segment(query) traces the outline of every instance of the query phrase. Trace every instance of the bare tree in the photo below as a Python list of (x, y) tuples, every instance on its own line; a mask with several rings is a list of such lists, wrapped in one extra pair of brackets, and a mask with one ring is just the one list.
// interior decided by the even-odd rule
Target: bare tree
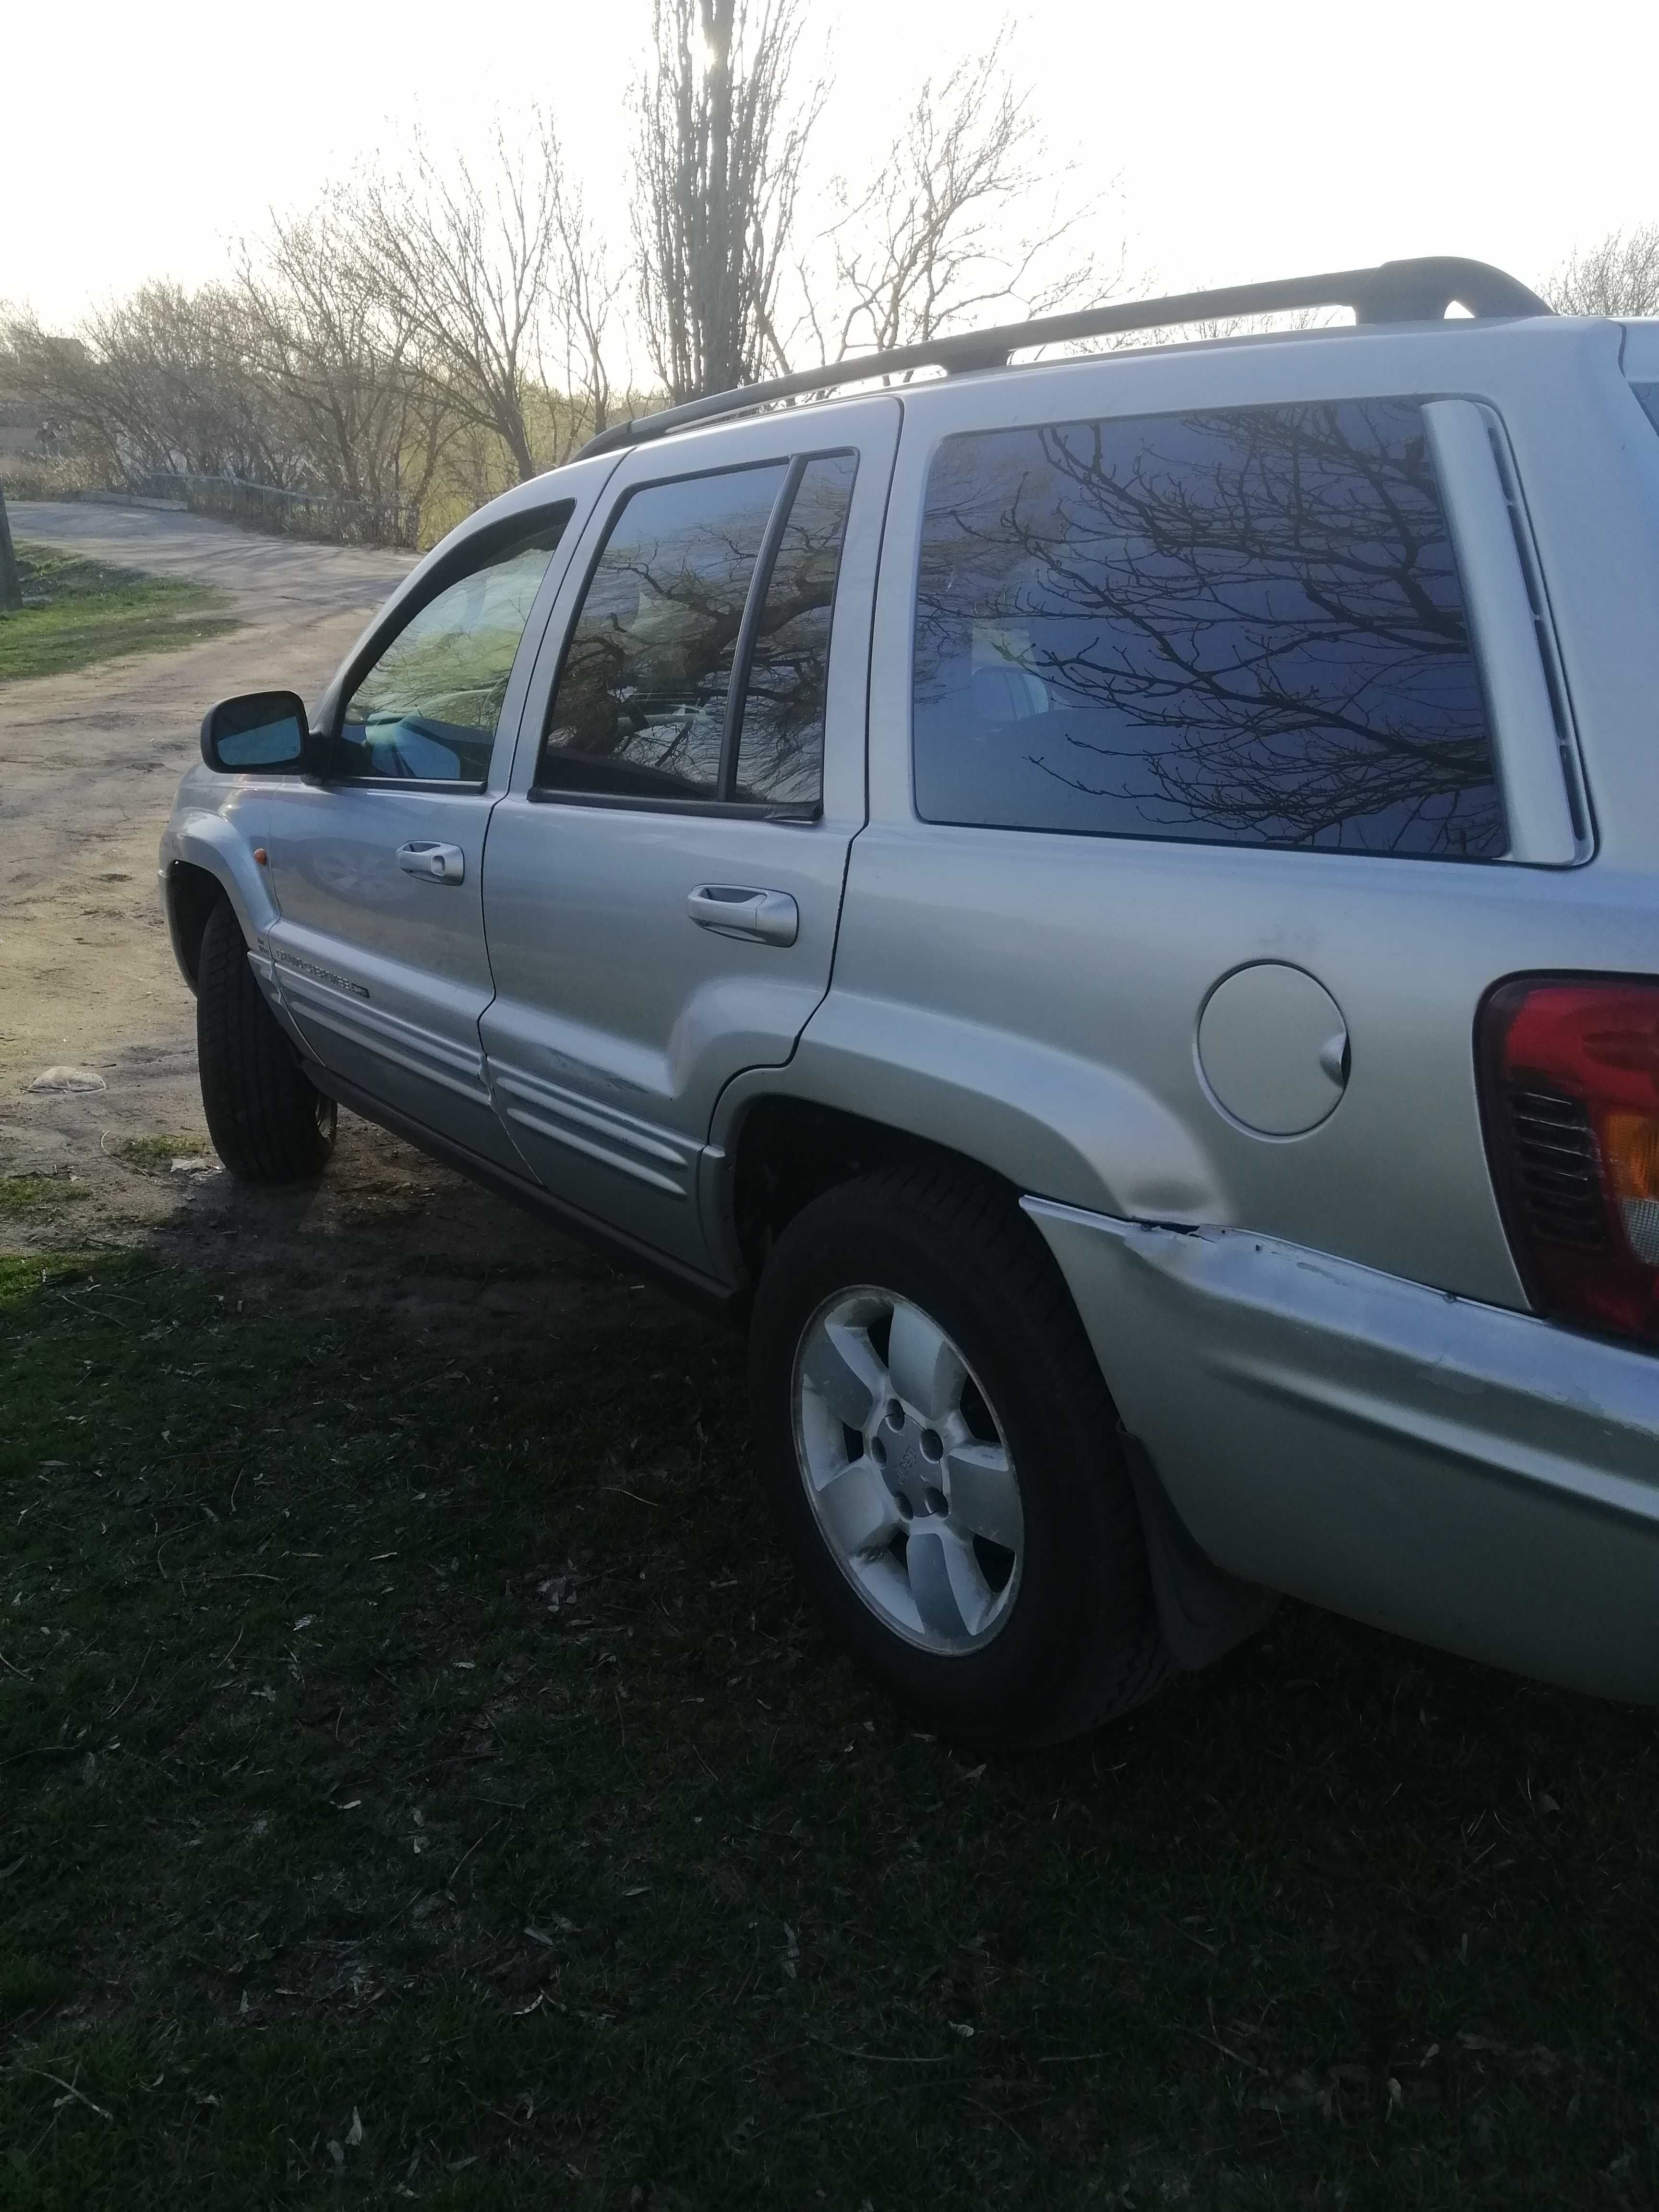
[(9, 321), (6, 331), (13, 386), (33, 408), (53, 447), (88, 461), (96, 468), (112, 472), (118, 470), (117, 434), (108, 389), (101, 365), (82, 338), (46, 330), (32, 314), (21, 314)]
[[(489, 171), (482, 176), (463, 159), (446, 172), (426, 147), (417, 147), (411, 174), (400, 179), (370, 177), (357, 198), (360, 241), (400, 320), (416, 333), (459, 421), (499, 436), (521, 482), (557, 462), (605, 418), (611, 393), (603, 349), (615, 286), (585, 223), (580, 195), (567, 184), (556, 135), (540, 116), (534, 137), (521, 146), (496, 127)], [(547, 404), (550, 359), (570, 404)]]
[(1610, 233), (1596, 245), (1574, 252), (1541, 286), (1546, 297), (1558, 313), (1591, 316), (1625, 317), (1659, 314), (1659, 222)]
[(800, 0), (654, 0), (652, 68), (635, 89), (637, 192), (633, 219), (640, 304), (650, 358), (672, 403), (739, 385), (785, 362), (775, 325), (779, 282), (792, 236), (803, 157), (826, 90), (821, 79), (797, 102), (789, 91), (803, 22)]
[(240, 276), (248, 318), (253, 369), (289, 416), (314, 477), (374, 536), (414, 542), (421, 503), (427, 498), (457, 425), (441, 380), (431, 376), (418, 331), (379, 281), (373, 264), (357, 249), (356, 210), (337, 191), (307, 216), (276, 222), (260, 253), (242, 248)]
[(288, 432), (249, 371), (250, 336), (242, 298), (225, 286), (210, 284), (192, 294), (169, 283), (152, 283), (90, 318), (74, 337), (47, 331), (32, 319), (19, 319), (8, 330), (15, 381), (62, 447), (94, 459), (117, 477), (176, 472), (227, 476), (280, 486), (291, 482), (301, 466)]
[[(812, 303), (817, 286), (809, 270), (801, 270), (807, 321), (823, 359), (841, 359), (866, 347), (881, 350), (918, 342), (967, 325), (988, 309), (1041, 314), (1101, 286), (1094, 256), (1086, 253), (1056, 266), (1057, 258), (1091, 209), (1060, 201), (1037, 128), (1007, 70), (1007, 26), (986, 53), (959, 64), (942, 82), (924, 82), (874, 180), (856, 198), (840, 183), (841, 213), (826, 234), (834, 261), (834, 316), (823, 317)], [(1040, 207), (1038, 221), (1007, 228), (1010, 212)]]
[(566, 399), (568, 418), (556, 459), (562, 462), (587, 437), (608, 427), (615, 392), (607, 353), (611, 321), (622, 284), (604, 246), (589, 228), (580, 187), (566, 183), (561, 176), (553, 198), (552, 215), (560, 252), (559, 279), (555, 295), (554, 344), (549, 348), (553, 388)]

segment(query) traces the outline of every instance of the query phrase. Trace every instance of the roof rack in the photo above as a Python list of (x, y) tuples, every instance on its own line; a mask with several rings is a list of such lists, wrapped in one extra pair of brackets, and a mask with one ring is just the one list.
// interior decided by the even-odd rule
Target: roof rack
[(683, 428), (846, 384), (933, 366), (952, 374), (1006, 366), (1015, 350), (1123, 331), (1310, 307), (1346, 305), (1362, 325), (1438, 319), (1455, 301), (1477, 318), (1549, 316), (1549, 305), (1516, 278), (1489, 264), (1463, 258), (1437, 257), (1387, 262), (1373, 268), (1276, 280), (1041, 317), (849, 359), (701, 398), (612, 426), (589, 440), (583, 454), (598, 454), (670, 434)]

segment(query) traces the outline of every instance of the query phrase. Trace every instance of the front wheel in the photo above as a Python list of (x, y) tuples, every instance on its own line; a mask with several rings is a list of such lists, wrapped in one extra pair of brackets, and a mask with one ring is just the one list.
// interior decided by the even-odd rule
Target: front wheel
[(771, 1254), (755, 1301), (750, 1372), (763, 1475), (805, 1578), (840, 1639), (927, 1723), (970, 1742), (1024, 1745), (1057, 1741), (1128, 1710), (1153, 1692), (1169, 1668), (1156, 1623), (1133, 1492), (1116, 1446), (1114, 1411), (1067, 1294), (1040, 1238), (1003, 1193), (946, 1170), (882, 1170), (825, 1194), (791, 1222)]
[(204, 1113), (215, 1149), (230, 1173), (241, 1181), (286, 1185), (313, 1180), (323, 1171), (335, 1144), (336, 1104), (313, 1086), (267, 1004), (250, 967), (240, 924), (228, 902), (221, 898), (208, 917), (197, 966), (198, 1069)]

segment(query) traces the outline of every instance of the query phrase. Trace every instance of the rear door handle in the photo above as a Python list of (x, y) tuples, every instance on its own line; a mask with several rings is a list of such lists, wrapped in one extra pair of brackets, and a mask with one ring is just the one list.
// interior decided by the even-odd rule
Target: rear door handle
[(699, 926), (720, 934), (783, 946), (793, 945), (799, 933), (799, 915), (796, 902), (791, 895), (776, 890), (719, 884), (701, 884), (688, 894), (687, 909), (690, 918)]
[(465, 858), (461, 848), (456, 845), (426, 842), (409, 842), (398, 848), (397, 856), (400, 867), (406, 872), (441, 883), (459, 884), (465, 880)]

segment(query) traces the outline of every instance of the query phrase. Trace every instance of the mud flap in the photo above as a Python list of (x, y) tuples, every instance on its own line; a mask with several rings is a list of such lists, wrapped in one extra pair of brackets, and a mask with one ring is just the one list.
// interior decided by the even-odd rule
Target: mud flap
[(1152, 1583), (1163, 1639), (1175, 1662), (1187, 1672), (1201, 1669), (1261, 1629), (1279, 1604), (1278, 1593), (1233, 1577), (1216, 1566), (1195, 1542), (1169, 1498), (1144, 1446), (1125, 1431), (1119, 1438), (1139, 1508)]

